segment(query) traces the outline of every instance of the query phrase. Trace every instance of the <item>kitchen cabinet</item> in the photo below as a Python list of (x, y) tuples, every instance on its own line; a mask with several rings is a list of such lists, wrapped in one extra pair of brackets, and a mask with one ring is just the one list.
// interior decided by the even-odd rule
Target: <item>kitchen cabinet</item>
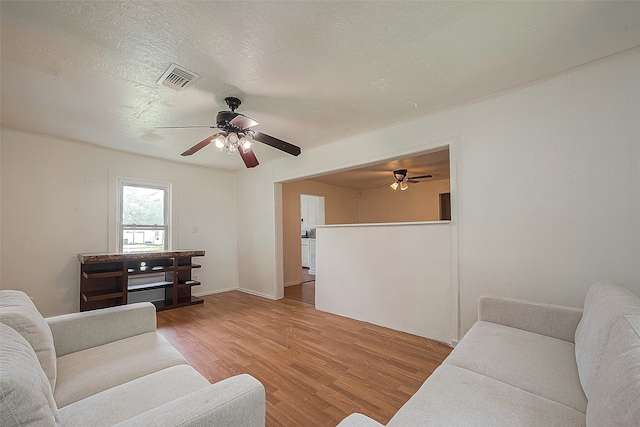
[(323, 225), (325, 221), (324, 218), (324, 197), (318, 196), (314, 196), (302, 194), (300, 197), (301, 225), (301, 229), (302, 233), (315, 229), (317, 225)]

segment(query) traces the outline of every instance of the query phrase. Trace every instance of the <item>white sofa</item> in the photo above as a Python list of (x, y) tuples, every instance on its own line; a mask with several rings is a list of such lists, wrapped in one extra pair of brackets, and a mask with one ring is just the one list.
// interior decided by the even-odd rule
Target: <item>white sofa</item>
[(44, 319), (25, 293), (3, 289), (0, 293), (0, 425), (4, 427), (15, 426), (184, 426), (265, 426), (265, 391), (261, 383), (249, 375), (239, 375), (212, 385), (186, 362), (184, 357), (156, 332), (156, 308), (148, 302), (60, 316)]
[[(483, 297), (479, 303), (479, 319), (445, 360), (400, 410), (392, 418), (386, 426), (543, 426), (640, 427), (640, 298), (623, 287), (598, 283), (589, 290), (583, 310), (507, 299)], [(361, 414), (352, 414), (340, 423), (338, 427), (381, 427), (379, 423)]]

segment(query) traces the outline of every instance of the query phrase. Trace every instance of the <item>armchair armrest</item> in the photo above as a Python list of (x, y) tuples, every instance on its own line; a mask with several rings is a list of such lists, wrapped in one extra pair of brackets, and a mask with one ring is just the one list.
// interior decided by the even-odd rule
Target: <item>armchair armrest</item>
[(125, 305), (52, 317), (45, 319), (52, 332), (57, 357), (82, 350), (94, 347), (156, 330), (156, 313), (155, 306), (150, 303), (138, 303)]
[(337, 427), (384, 427), (383, 425), (372, 419), (362, 414), (358, 413), (353, 413), (344, 419), (339, 423)]
[(582, 317), (582, 309), (549, 304), (537, 303), (513, 299), (490, 297), (480, 297), (479, 304), (479, 316), (478, 320), (491, 322), (532, 332), (574, 343), (574, 339), (576, 328)]
[(265, 390), (262, 384), (255, 378), (247, 374), (243, 374), (219, 382), (189, 394), (181, 398), (117, 424), (116, 427), (177, 426), (208, 426), (241, 427), (264, 427), (266, 415)]

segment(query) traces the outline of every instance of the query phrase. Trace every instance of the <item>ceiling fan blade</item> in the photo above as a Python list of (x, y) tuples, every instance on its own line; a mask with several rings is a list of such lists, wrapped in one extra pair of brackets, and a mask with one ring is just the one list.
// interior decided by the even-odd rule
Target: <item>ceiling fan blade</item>
[(229, 123), (242, 129), (246, 129), (255, 126), (259, 124), (258, 122), (250, 118), (239, 113), (234, 113), (237, 114)]
[(421, 183), (419, 182), (421, 181), (416, 180), (412, 178), (413, 179), (408, 179), (405, 181), (413, 184)]
[(409, 179), (413, 180), (426, 178), (430, 178), (434, 177), (430, 174), (425, 174), (427, 175), (415, 176), (411, 176)]
[(188, 156), (193, 154), (200, 150), (212, 142), (212, 139), (218, 134), (214, 134), (204, 139), (181, 154), (183, 156)]
[(218, 126), (214, 125), (189, 125), (185, 126), (156, 126), (155, 129), (178, 129), (197, 128), (215, 128)]
[(297, 146), (260, 132), (256, 131), (252, 131), (248, 134), (255, 140), (261, 142), (274, 148), (278, 149), (294, 156), (298, 156), (301, 152), (301, 148)]
[(256, 167), (259, 163), (253, 151), (250, 149), (245, 152), (242, 148), (239, 148), (238, 151), (247, 168), (251, 168)]

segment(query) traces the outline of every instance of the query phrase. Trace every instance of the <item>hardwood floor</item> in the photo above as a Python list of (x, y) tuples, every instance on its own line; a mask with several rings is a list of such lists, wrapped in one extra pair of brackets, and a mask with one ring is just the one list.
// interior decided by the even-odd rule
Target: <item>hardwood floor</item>
[(302, 283), (295, 285), (284, 287), (284, 298), (290, 299), (313, 305), (315, 306), (315, 275), (309, 274), (309, 268), (304, 268), (303, 266), (301, 273)]
[(308, 304), (315, 306), (315, 281), (309, 281), (296, 285), (284, 287), (284, 298), (290, 299)]
[(301, 282), (303, 283), (313, 281), (315, 281), (315, 275), (313, 275), (309, 273), (310, 269), (308, 268), (304, 268), (304, 266), (301, 270)]
[(334, 426), (350, 413), (361, 412), (384, 424), (388, 421), (451, 351), (451, 347), (438, 342), (315, 310), (313, 306), (286, 299), (274, 301), (234, 291), (204, 297), (205, 304), (158, 312), (158, 332), (174, 345), (203, 376), (213, 383), (240, 373), (250, 373), (265, 385), (266, 393), (266, 426)]

